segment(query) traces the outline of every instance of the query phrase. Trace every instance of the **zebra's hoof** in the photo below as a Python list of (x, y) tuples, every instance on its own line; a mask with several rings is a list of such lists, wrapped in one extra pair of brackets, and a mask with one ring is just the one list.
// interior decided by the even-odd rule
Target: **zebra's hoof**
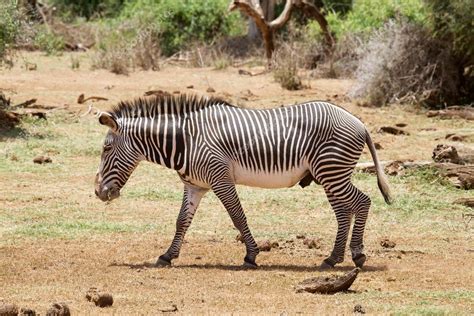
[(166, 256), (165, 255), (161, 255), (158, 259), (156, 263), (155, 262), (155, 266), (160, 267), (172, 266), (171, 265), (171, 260)]
[(255, 261), (251, 259), (246, 256), (244, 259), (244, 262), (243, 267), (247, 269), (257, 269), (258, 267), (258, 266)]
[(357, 256), (352, 259), (356, 266), (356, 267), (361, 268), (362, 268), (367, 258), (365, 254), (358, 254)]
[(250, 269), (254, 270), (258, 268), (258, 265), (256, 263), (244, 262), (242, 266), (245, 269)]
[(328, 259), (326, 259), (321, 263), (320, 268), (320, 269), (324, 270), (333, 269), (335, 264), (334, 264)]

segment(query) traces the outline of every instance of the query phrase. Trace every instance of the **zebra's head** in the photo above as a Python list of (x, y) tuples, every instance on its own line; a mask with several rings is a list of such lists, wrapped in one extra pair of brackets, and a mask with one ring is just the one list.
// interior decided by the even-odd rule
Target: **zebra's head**
[(121, 188), (125, 185), (131, 174), (138, 164), (141, 159), (141, 155), (134, 149), (132, 137), (123, 131), (116, 119), (111, 113), (105, 112), (101, 112), (99, 116), (99, 123), (110, 128), (106, 136), (103, 147), (100, 164), (95, 179), (95, 194), (103, 201), (110, 201), (119, 197)]

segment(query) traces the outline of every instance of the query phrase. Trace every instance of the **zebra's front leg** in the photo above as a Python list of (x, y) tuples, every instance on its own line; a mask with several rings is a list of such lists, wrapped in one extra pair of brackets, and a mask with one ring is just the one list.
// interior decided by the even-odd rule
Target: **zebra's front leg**
[(350, 209), (347, 208), (345, 203), (332, 194), (329, 190), (326, 190), (326, 194), (331, 205), (335, 213), (337, 221), (338, 226), (336, 238), (333, 249), (331, 255), (322, 262), (321, 267), (322, 269), (333, 268), (337, 263), (341, 263), (344, 261), (344, 257), (350, 226), (351, 220), (351, 216)]
[(156, 263), (157, 266), (162, 266), (171, 265), (171, 260), (177, 258), (179, 255), (181, 247), (185, 234), (191, 223), (198, 206), (203, 196), (209, 190), (185, 184), (182, 205), (177, 219), (175, 236), (168, 250), (164, 254), (160, 256)]
[(216, 195), (223, 204), (231, 218), (234, 225), (237, 228), (241, 235), (246, 247), (246, 255), (244, 259), (244, 267), (251, 268), (257, 268), (256, 257), (259, 252), (257, 245), (248, 227), (247, 220), (236, 191), (235, 184), (231, 182), (220, 181), (220, 182), (212, 187), (213, 190)]

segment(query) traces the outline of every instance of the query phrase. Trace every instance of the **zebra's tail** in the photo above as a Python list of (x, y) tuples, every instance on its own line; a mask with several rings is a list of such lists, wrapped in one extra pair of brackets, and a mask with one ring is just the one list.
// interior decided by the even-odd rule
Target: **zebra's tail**
[(375, 147), (368, 131), (366, 131), (366, 143), (370, 151), (374, 164), (376, 171), (378, 183), (378, 186), (387, 204), (391, 204), (393, 200), (391, 194), (387, 178), (382, 167), (379, 162), (376, 151)]

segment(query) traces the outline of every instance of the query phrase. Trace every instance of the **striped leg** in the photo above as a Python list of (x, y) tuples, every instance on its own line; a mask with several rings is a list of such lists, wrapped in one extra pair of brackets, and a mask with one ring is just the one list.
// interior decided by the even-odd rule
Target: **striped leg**
[(326, 194), (331, 205), (335, 213), (338, 225), (337, 233), (333, 250), (330, 256), (323, 261), (320, 268), (332, 268), (335, 264), (343, 262), (351, 221), (351, 214), (349, 209), (346, 203), (337, 197), (330, 191), (326, 189)]
[(371, 204), (371, 201), (369, 197), (356, 188), (357, 192), (356, 199), (352, 208), (355, 215), (355, 222), (353, 228), (350, 246), (352, 257), (352, 259), (357, 267), (362, 267), (366, 261), (366, 257), (362, 250), (364, 250), (363, 239), (364, 231), (369, 209)]
[(196, 211), (201, 199), (208, 190), (188, 185), (185, 185), (183, 199), (181, 208), (177, 219), (176, 226), (176, 232), (173, 240), (168, 250), (164, 254), (160, 256), (156, 264), (156, 265), (160, 266), (171, 265), (171, 260), (178, 257), (185, 234), (191, 223), (194, 215)]
[(247, 220), (239, 200), (234, 184), (225, 181), (221, 181), (212, 187), (213, 191), (223, 204), (231, 218), (235, 227), (238, 229), (244, 241), (246, 248), (246, 255), (244, 259), (244, 267), (254, 268), (257, 267), (255, 261), (256, 257), (259, 252), (257, 245), (248, 227)]

